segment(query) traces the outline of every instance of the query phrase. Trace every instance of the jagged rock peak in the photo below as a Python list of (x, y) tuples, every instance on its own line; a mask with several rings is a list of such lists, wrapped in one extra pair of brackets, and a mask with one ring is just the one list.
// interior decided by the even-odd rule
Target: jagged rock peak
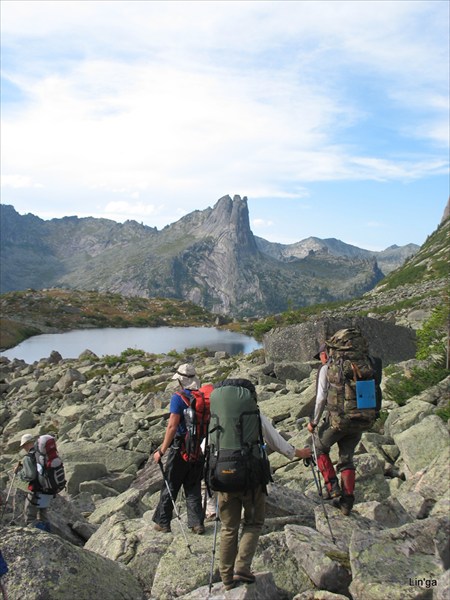
[(232, 200), (231, 195), (225, 195), (217, 201), (208, 217), (208, 221), (204, 226), (208, 233), (217, 237), (226, 237), (235, 241), (241, 250), (248, 252), (257, 252), (257, 246), (252, 232), (250, 227), (249, 214), (246, 196), (242, 197), (236, 194)]
[(449, 218), (450, 214), (450, 197), (449, 199), (444, 210), (443, 216), (441, 220), (441, 224), (443, 223)]

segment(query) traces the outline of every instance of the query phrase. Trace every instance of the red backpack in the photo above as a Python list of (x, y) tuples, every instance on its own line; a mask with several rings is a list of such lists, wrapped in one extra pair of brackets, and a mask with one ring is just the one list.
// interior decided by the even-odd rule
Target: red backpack
[[(65, 471), (63, 463), (57, 452), (56, 441), (54, 437), (50, 435), (42, 435), (36, 440), (34, 448), (38, 478), (39, 490), (33, 491), (41, 491), (45, 494), (51, 494), (55, 495), (62, 491), (66, 486)], [(31, 486), (29, 489), (33, 489)]]
[(184, 441), (181, 450), (181, 456), (187, 462), (197, 462), (202, 454), (201, 444), (207, 436), (210, 419), (210, 396), (214, 388), (213, 384), (206, 384), (198, 390), (189, 390), (192, 398), (182, 392), (176, 392), (183, 400), (186, 405), (184, 412), (184, 416), (186, 425), (186, 432)]

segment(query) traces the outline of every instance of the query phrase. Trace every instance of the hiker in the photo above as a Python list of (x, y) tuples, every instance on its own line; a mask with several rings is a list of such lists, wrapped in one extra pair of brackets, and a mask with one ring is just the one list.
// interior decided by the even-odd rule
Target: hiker
[[(255, 576), (250, 569), (265, 518), (265, 499), (267, 492), (266, 484), (270, 481), (270, 465), (265, 453), (265, 445), (289, 458), (309, 458), (311, 454), (310, 448), (296, 449), (283, 438), (273, 426), (268, 418), (260, 414), (257, 404), (257, 395), (254, 385), (247, 379), (228, 379), (216, 385), (211, 397), (211, 411), (210, 442), (211, 448), (210, 465), (207, 470), (209, 487), (217, 490), (221, 527), (219, 569), (221, 578), (226, 590), (232, 589), (240, 583), (251, 583), (255, 581)], [(244, 512), (243, 525), (240, 539), (238, 542), (242, 508)], [(237, 491), (224, 491), (226, 489)]]
[(14, 473), (19, 475), (20, 479), (27, 482), (29, 491), (25, 500), (25, 507), (24, 511), (25, 515), (26, 525), (33, 525), (48, 532), (50, 531), (50, 523), (48, 517), (48, 508), (51, 502), (53, 495), (43, 493), (40, 488), (36, 463), (35, 451), (35, 438), (30, 434), (25, 434), (21, 437), (20, 446), (20, 450), (24, 452), (25, 456), (22, 462), (18, 462), (15, 468)]
[[(354, 505), (355, 469), (353, 458), (355, 449), (361, 438), (363, 432), (371, 427), (379, 413), (381, 402), (381, 360), (369, 356), (367, 341), (356, 328), (350, 328), (337, 331), (320, 349), (314, 358), (319, 358), (322, 363), (318, 373), (314, 413), (306, 427), (312, 433), (317, 455), (317, 465), (324, 479), (328, 495), (345, 516), (349, 515)], [(373, 397), (370, 406), (359, 407), (355, 388), (360, 381), (373, 382)], [(337, 443), (339, 451), (337, 470), (341, 478), (340, 484), (329, 454), (332, 446)], [(321, 424), (320, 422), (325, 408), (327, 412)]]
[(153, 516), (154, 530), (166, 533), (171, 531), (171, 522), (174, 508), (173, 504), (182, 485), (186, 499), (188, 526), (194, 534), (202, 535), (205, 531), (202, 501), (201, 482), (203, 476), (204, 460), (204, 455), (200, 448), (197, 460), (189, 460), (186, 455), (185, 438), (187, 432), (185, 411), (188, 403), (194, 399), (194, 393), (200, 389), (200, 382), (196, 374), (195, 367), (191, 364), (187, 363), (179, 366), (172, 379), (178, 381), (180, 390), (172, 395), (170, 403), (170, 416), (163, 442), (153, 455), (155, 463), (160, 462), (163, 456), (168, 453), (165, 469), (165, 476), (172, 495), (171, 497), (165, 483), (162, 488), (159, 502)]

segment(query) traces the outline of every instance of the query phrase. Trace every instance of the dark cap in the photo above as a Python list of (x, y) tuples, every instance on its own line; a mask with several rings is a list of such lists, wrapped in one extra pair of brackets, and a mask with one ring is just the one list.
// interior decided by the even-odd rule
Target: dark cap
[(319, 350), (317, 354), (315, 354), (313, 358), (317, 360), (321, 359), (320, 358), (320, 353), (325, 352), (327, 352), (327, 345), (324, 343), (322, 343), (319, 348)]

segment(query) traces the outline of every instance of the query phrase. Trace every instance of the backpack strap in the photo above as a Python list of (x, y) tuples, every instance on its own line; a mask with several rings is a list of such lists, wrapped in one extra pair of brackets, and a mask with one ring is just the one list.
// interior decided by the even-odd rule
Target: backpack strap
[(182, 392), (175, 392), (175, 394), (181, 397), (186, 405), (188, 406), (186, 407), (190, 407), (192, 402), (188, 397), (187, 395)]

